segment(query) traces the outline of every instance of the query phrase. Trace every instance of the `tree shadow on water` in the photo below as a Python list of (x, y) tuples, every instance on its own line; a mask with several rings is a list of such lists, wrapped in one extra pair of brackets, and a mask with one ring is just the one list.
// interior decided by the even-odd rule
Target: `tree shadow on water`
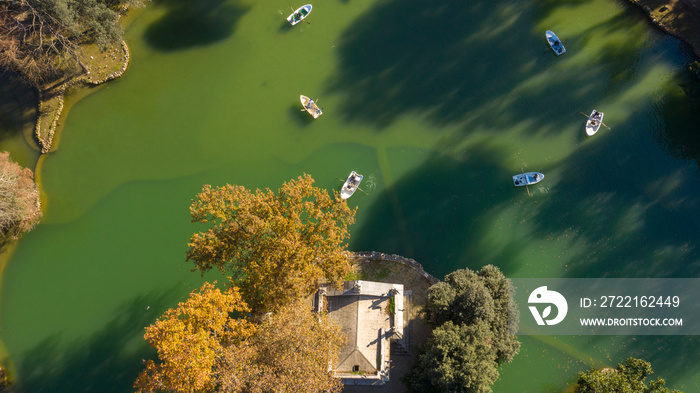
[[(565, 161), (558, 165), (556, 183), (551, 186), (547, 203), (542, 205), (533, 236), (543, 239), (565, 239), (573, 245), (567, 249), (573, 255), (568, 265), (568, 277), (696, 277), (700, 275), (700, 252), (698, 241), (698, 229), (700, 225), (700, 185), (695, 171), (685, 163), (670, 159), (656, 147), (646, 131), (651, 127), (645, 115), (638, 113), (623, 124), (615, 124), (615, 130), (601, 130)], [(697, 150), (697, 146), (689, 145), (688, 149)]]
[[(543, 31), (537, 31), (537, 23), (545, 16), (530, 4), (482, 1), (464, 2), (444, 2), (429, 8), (419, 0), (385, 2), (373, 7), (341, 35), (343, 40), (337, 44), (340, 69), (329, 82), (331, 92), (342, 92), (345, 97), (341, 107), (345, 121), (368, 123), (381, 129), (408, 112), (421, 114), (434, 124), (442, 126), (462, 121), (469, 116), (479, 116), (478, 122), (497, 126), (519, 122), (546, 126), (566, 121), (566, 117), (579, 103), (597, 100), (608, 79), (631, 78), (627, 70), (597, 66), (611, 60), (604, 57), (586, 64), (566, 56), (556, 57), (546, 43)], [(627, 28), (619, 18), (605, 21), (602, 29), (613, 31)], [(615, 49), (616, 60), (636, 51), (634, 44)], [(543, 128), (555, 134), (556, 127)], [(602, 78), (596, 78), (603, 72), (607, 74)]]
[[(458, 158), (437, 154), (419, 168), (407, 174), (381, 195), (367, 213), (368, 219), (353, 239), (351, 247), (356, 250), (370, 250), (398, 254), (415, 259), (428, 271), (439, 277), (467, 264), (470, 268), (477, 269), (483, 265), (483, 259), (479, 257), (482, 248), (476, 241), (487, 222), (488, 212), (513, 195), (513, 187), (510, 181), (511, 173), (506, 173), (498, 164), (500, 158), (497, 152), (477, 146), (470, 150), (468, 157)], [(503, 263), (498, 265), (507, 273), (511, 267), (509, 263), (516, 258), (503, 258)], [(514, 250), (503, 250), (505, 255)], [(501, 179), (498, 181), (490, 181), (486, 179)]]
[(162, 294), (141, 296), (132, 300), (119, 309), (112, 320), (100, 331), (91, 336), (73, 343), (62, 343), (60, 337), (49, 337), (27, 352), (17, 355), (16, 366), (19, 379), (11, 387), (13, 393), (54, 393), (58, 392), (75, 393), (97, 392), (104, 393), (121, 393), (133, 391), (133, 384), (143, 367), (142, 359), (152, 357), (153, 351), (143, 338), (144, 328), (154, 322), (177, 295), (174, 289)]
[(38, 99), (35, 89), (24, 83), (20, 80), (18, 76), (7, 72), (0, 72), (0, 142), (5, 139), (10, 137), (28, 127), (32, 127), (36, 119), (36, 107)]
[(700, 74), (695, 74), (686, 67), (679, 75), (679, 87), (682, 89), (674, 94), (670, 94), (664, 99), (661, 111), (665, 114), (664, 118), (665, 126), (658, 135), (658, 139), (665, 145), (673, 156), (680, 159), (693, 159), (700, 169), (700, 132), (697, 132), (697, 127), (700, 123)]
[(154, 48), (166, 51), (171, 51), (209, 44), (226, 39), (233, 33), (236, 23), (249, 9), (237, 3), (233, 3), (229, 0), (203, 0), (199, 1), (177, 0), (155, 0), (156, 5), (169, 9), (166, 14), (148, 27), (145, 34), (147, 42)]

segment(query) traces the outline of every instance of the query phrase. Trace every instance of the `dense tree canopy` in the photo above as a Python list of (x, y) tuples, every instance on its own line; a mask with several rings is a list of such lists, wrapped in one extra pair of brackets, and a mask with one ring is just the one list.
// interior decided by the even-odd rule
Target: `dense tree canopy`
[(432, 393), (454, 392), (487, 393), (491, 392), (491, 386), (498, 378), (496, 355), (491, 345), (494, 339), (493, 335), (485, 321), (478, 321), (471, 325), (457, 324), (450, 321), (434, 329), (431, 336), (426, 344), (426, 350), (419, 358), (415, 369), (424, 371), (412, 374), (410, 382), (413, 391)]
[(435, 328), (409, 379), (411, 391), (487, 393), (491, 391), (491, 386), (498, 377), (497, 366), (503, 363), (510, 362), (519, 349), (520, 344), (514, 335), (519, 318), (513, 299), (513, 288), (509, 281), (498, 268), (489, 264), (477, 273), (467, 269), (458, 270), (446, 276), (444, 282), (437, 283), (429, 288), (424, 312), (427, 322)]
[(329, 369), (332, 360), (336, 360), (344, 339), (340, 329), (332, 325), (326, 316), (313, 313), (309, 304), (301, 300), (288, 304), (256, 321), (252, 320), (247, 307), (236, 289), (230, 288), (223, 292), (207, 283), (198, 291), (193, 292), (187, 301), (168, 311), (155, 323), (147, 328), (145, 337), (158, 353), (158, 363), (151, 360), (145, 362), (146, 367), (135, 383), (138, 392), (217, 392), (225, 393), (310, 392), (340, 392), (339, 380), (333, 377)]
[(104, 46), (121, 38), (122, 33), (118, 23), (118, 15), (115, 11), (121, 4), (130, 2), (134, 0), (1, 0), (0, 5), (0, 67), (19, 73), (32, 83), (38, 84), (60, 76), (66, 72), (79, 69), (81, 65), (79, 44), (92, 42)]
[(1, 152), (0, 157), (0, 231), (2, 235), (15, 238), (32, 229), (38, 222), (42, 215), (39, 192), (30, 169), (22, 167), (11, 160), (8, 152)]
[[(646, 393), (669, 393), (669, 389), (665, 387), (665, 380), (659, 377), (655, 380), (651, 380), (647, 385), (646, 379), (653, 371), (650, 363), (643, 360), (630, 357), (623, 363), (618, 364), (616, 369), (607, 368), (601, 369), (596, 369), (579, 375), (578, 385), (576, 386), (575, 393), (614, 393), (623, 392)], [(672, 393), (683, 393), (675, 389)]]
[(339, 393), (342, 387), (340, 380), (334, 377), (328, 366), (336, 361), (345, 338), (339, 327), (332, 325), (327, 316), (315, 314), (304, 300), (298, 300), (267, 316), (257, 326), (256, 334), (239, 345), (229, 347), (225, 352), (224, 364), (222, 368), (220, 392), (264, 393), (269, 392), (314, 392)]
[(457, 324), (473, 324), (479, 321), (484, 321), (489, 325), (496, 338), (493, 346), (497, 351), (498, 363), (509, 362), (518, 351), (519, 343), (514, 337), (519, 319), (519, 314), (512, 300), (514, 288), (498, 268), (492, 265), (487, 265), (477, 273), (467, 269), (458, 270), (447, 275), (444, 281), (431, 286), (428, 292), (425, 310), (427, 321), (434, 326), (439, 326), (447, 321), (451, 321)]
[(159, 364), (149, 360), (145, 363), (146, 368), (140, 375), (135, 384), (139, 392), (211, 392), (217, 385), (217, 377), (221, 370), (220, 360), (224, 355), (224, 349), (248, 338), (254, 331), (254, 325), (243, 318), (232, 318), (232, 313), (241, 315), (249, 310), (235, 287), (222, 292), (211, 283), (205, 283), (200, 290), (191, 293), (189, 299), (174, 309), (170, 309), (154, 324), (146, 328), (145, 338), (151, 346), (157, 349)]
[(345, 253), (348, 226), (354, 222), (355, 210), (351, 210), (338, 198), (332, 198), (326, 191), (313, 186), (314, 180), (306, 175), (286, 183), (275, 193), (269, 189), (250, 191), (241, 186), (228, 185), (224, 187), (214, 188), (207, 185), (192, 204), (191, 211), (192, 221), (205, 224), (209, 227), (206, 231), (194, 234), (190, 239), (187, 259), (193, 261), (197, 269), (204, 273), (215, 267), (239, 286), (246, 301), (256, 313), (269, 311), (294, 299), (309, 294), (316, 289), (320, 279), (337, 282), (350, 271), (351, 265)]

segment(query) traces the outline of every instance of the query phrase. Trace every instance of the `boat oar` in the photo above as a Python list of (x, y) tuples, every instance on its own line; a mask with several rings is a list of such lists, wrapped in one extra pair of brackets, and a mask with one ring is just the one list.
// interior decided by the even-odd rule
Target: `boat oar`
[(529, 196), (531, 196), (528, 185), (527, 184), (527, 177), (525, 176), (523, 168), (521, 166), (521, 170), (523, 177), (523, 178), (526, 184), (525, 185), (528, 195)]
[[(366, 191), (362, 190), (358, 185), (357, 188), (357, 189), (362, 192), (366, 194), (367, 195), (369, 195)], [(344, 183), (345, 183), (346, 180), (341, 179), (339, 178), (335, 178), (338, 180)]]
[[(609, 130), (611, 130), (611, 128), (606, 125), (606, 124), (601, 121), (601, 124), (607, 128)], [(584, 116), (588, 118), (590, 118), (590, 116), (585, 114), (586, 113), (580, 112), (580, 114), (582, 114)]]
[[(296, 11), (290, 4), (290, 8), (291, 8), (293, 12), (297, 12)], [(305, 20), (304, 21), (310, 25), (310, 22), (309, 22)]]

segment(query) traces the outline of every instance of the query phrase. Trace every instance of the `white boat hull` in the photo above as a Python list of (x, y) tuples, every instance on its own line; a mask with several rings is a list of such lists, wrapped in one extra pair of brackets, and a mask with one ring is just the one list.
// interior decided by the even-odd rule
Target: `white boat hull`
[(312, 9), (312, 4), (308, 4), (301, 7), (296, 10), (287, 18), (288, 22), (292, 25), (295, 25), (302, 21), (311, 11)]
[(591, 136), (598, 132), (602, 123), (604, 113), (593, 110), (586, 123), (586, 135)]
[(526, 186), (536, 184), (540, 182), (544, 179), (544, 174), (537, 172), (529, 172), (520, 174), (512, 176), (514, 185), (518, 187), (521, 186)]
[(318, 107), (314, 100), (313, 100), (306, 96), (302, 95), (300, 95), (300, 99), (301, 103), (306, 111), (315, 119), (322, 115), (322, 109)]
[(364, 176), (359, 174), (354, 171), (352, 171), (345, 182), (341, 190), (341, 199), (347, 199), (354, 194), (358, 187)]

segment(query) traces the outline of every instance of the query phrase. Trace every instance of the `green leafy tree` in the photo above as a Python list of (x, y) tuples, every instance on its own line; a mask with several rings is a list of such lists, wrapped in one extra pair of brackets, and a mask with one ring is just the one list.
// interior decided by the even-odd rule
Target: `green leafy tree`
[(326, 191), (313, 186), (314, 181), (308, 174), (286, 183), (275, 193), (269, 189), (250, 191), (241, 186), (228, 185), (224, 187), (214, 188), (207, 185), (190, 206), (192, 221), (204, 224), (209, 227), (206, 231), (193, 234), (190, 240), (187, 256), (203, 274), (214, 267), (232, 280), (241, 290), (246, 301), (256, 313), (266, 312), (295, 299), (312, 293), (317, 287), (319, 280), (337, 282), (351, 271), (351, 265), (345, 253), (345, 240), (349, 237), (347, 228), (354, 220), (355, 210), (351, 210), (338, 197), (332, 198)]
[(431, 286), (428, 291), (424, 315), (427, 322), (435, 328), (408, 380), (411, 391), (485, 393), (492, 392), (491, 386), (498, 377), (497, 366), (503, 363), (510, 362), (519, 349), (520, 344), (515, 337), (519, 316), (513, 300), (514, 290), (510, 282), (497, 267), (488, 264), (477, 273), (466, 268), (447, 274), (444, 281)]
[(498, 372), (496, 368), (496, 355), (492, 345), (494, 338), (487, 323), (483, 321), (478, 321), (471, 325), (457, 324), (449, 321), (435, 329), (426, 344), (426, 351), (420, 355), (413, 372), (409, 377), (409, 382), (413, 391), (432, 393), (454, 392), (473, 393), (490, 393), (492, 384), (498, 379)]
[[(575, 389), (575, 393), (622, 393), (626, 392), (635, 393), (669, 393), (669, 389), (665, 387), (665, 380), (659, 377), (655, 380), (651, 380), (647, 385), (646, 381), (647, 377), (654, 372), (650, 364), (643, 360), (630, 357), (623, 363), (618, 364), (616, 369), (608, 368), (592, 370), (579, 375), (578, 384)], [(673, 390), (673, 393), (683, 393), (678, 390)]]
[(484, 321), (490, 326), (495, 338), (493, 345), (497, 352), (497, 359), (499, 364), (509, 362), (518, 351), (519, 344), (514, 335), (517, 329), (519, 315), (512, 299), (514, 290), (510, 282), (497, 267), (488, 264), (477, 273), (467, 269), (461, 269), (447, 275), (444, 281), (431, 286), (428, 291), (425, 312), (426, 319), (432, 326), (439, 326), (446, 322), (451, 321), (457, 324), (473, 324), (479, 321)]
[(17, 238), (22, 234), (31, 230), (39, 221), (42, 215), (39, 190), (34, 180), (32, 171), (19, 165), (11, 160), (8, 152), (1, 152), (0, 157), (0, 232), (6, 237)]

